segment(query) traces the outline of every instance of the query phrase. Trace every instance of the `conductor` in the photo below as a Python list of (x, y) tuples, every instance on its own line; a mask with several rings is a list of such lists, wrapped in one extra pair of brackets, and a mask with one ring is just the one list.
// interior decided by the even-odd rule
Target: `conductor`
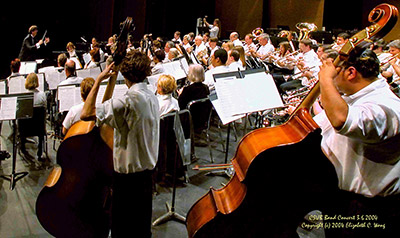
[(38, 40), (36, 37), (38, 32), (38, 28), (36, 25), (32, 25), (29, 29), (28, 31), (28, 35), (24, 38), (20, 52), (19, 57), (20, 61), (33, 61), (39, 58), (39, 50), (43, 45), (43, 43), (45, 47), (49, 42), (51, 40), (47, 37), (43, 39)]

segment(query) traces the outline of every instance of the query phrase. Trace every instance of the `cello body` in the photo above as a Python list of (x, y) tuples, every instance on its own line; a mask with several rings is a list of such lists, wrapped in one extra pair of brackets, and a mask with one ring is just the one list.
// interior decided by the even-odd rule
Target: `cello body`
[(104, 133), (100, 130), (106, 130), (106, 133), (113, 133), (108, 129), (94, 127), (94, 122), (87, 122), (81, 121), (74, 124), (68, 132), (67, 137), (61, 144), (57, 152), (57, 162), (58, 166), (54, 168), (49, 176), (45, 185), (39, 194), (36, 203), (36, 213), (39, 221), (44, 228), (52, 235), (56, 237), (108, 237), (110, 225), (109, 222), (109, 208), (110, 188), (112, 180), (113, 167), (112, 150), (106, 142), (101, 138)]

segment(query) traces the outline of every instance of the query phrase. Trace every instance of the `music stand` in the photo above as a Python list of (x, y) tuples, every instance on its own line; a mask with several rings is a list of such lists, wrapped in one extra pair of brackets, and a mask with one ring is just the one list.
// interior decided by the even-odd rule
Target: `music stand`
[[(10, 182), (10, 190), (13, 190), (17, 181), (29, 174), (26, 171), (22, 172), (16, 172), (16, 156), (17, 152), (16, 139), (16, 135), (17, 131), (16, 126), (16, 120), (26, 118), (32, 118), (33, 114), (33, 93), (22, 93), (24, 94), (2, 95), (0, 96), (0, 100), (4, 100), (6, 97), (13, 101), (13, 98), (16, 98), (16, 107), (12, 113), (12, 110), (9, 116), (1, 117), (0, 120), (12, 120), (13, 128), (13, 150), (12, 165), (12, 169), (11, 174), (7, 175), (1, 175), (0, 177)], [(0, 112), (3, 114), (3, 110), (7, 110), (4, 108), (0, 108)], [(15, 115), (11, 115), (13, 113)]]
[[(167, 211), (168, 212), (156, 219), (152, 224), (154, 226), (164, 223), (168, 221), (173, 220), (184, 223), (185, 225), (186, 221), (186, 218), (182, 215), (178, 214), (175, 210), (175, 206), (176, 184), (176, 176), (177, 158), (177, 154), (179, 153), (175, 153), (174, 159), (173, 180), (173, 181), (172, 204), (170, 206), (168, 202), (166, 202)], [(183, 130), (182, 125), (180, 121), (179, 113), (177, 112), (176, 111), (174, 122), (174, 130), (177, 144), (176, 149), (177, 151), (178, 149), (181, 155), (183, 159), (184, 157), (184, 141), (185, 139)]]

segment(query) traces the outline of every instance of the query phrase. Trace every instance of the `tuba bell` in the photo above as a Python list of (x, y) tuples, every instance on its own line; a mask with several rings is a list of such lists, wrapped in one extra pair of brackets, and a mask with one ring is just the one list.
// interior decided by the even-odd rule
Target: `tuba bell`
[(261, 27), (260, 27), (255, 28), (252, 32), (252, 36), (253, 34), (254, 38), (256, 38), (265, 32), (264, 31)]
[(296, 26), (296, 28), (300, 30), (299, 37), (298, 41), (305, 39), (309, 39), (309, 33), (317, 30), (317, 26), (313, 23), (297, 23)]

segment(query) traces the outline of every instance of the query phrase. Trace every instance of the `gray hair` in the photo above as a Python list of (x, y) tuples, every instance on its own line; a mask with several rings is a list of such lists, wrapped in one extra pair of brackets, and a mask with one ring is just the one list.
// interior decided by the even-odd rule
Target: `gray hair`
[(400, 39), (396, 39), (398, 40), (395, 40), (387, 44), (387, 47), (393, 47), (399, 49), (400, 49)]
[(189, 67), (188, 73), (187, 77), (190, 82), (204, 82), (205, 78), (205, 75), (203, 66), (199, 65), (191, 64)]

